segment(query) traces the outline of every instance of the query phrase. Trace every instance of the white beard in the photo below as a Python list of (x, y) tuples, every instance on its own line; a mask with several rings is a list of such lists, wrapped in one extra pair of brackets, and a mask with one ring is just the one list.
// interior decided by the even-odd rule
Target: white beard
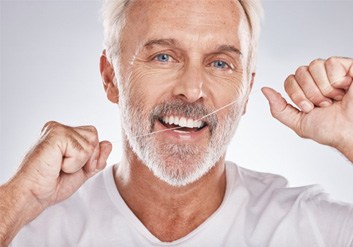
[(120, 104), (122, 111), (122, 125), (129, 145), (139, 158), (153, 173), (158, 178), (172, 186), (185, 186), (198, 180), (202, 177), (212, 168), (213, 168), (224, 154), (238, 124), (240, 116), (236, 106), (231, 105), (227, 116), (223, 121), (219, 121), (215, 128), (211, 132), (209, 141), (207, 145), (202, 146), (187, 144), (180, 144), (172, 143), (168, 140), (162, 140), (158, 139), (158, 133), (146, 135), (152, 131), (153, 125), (152, 117), (142, 110), (144, 105), (142, 101), (137, 104), (130, 103), (128, 98), (121, 94), (120, 97)]

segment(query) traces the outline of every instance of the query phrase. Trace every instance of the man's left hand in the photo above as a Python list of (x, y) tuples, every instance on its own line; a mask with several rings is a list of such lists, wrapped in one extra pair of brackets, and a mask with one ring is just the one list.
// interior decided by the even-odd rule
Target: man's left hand
[(307, 66), (300, 66), (294, 74), (289, 76), (285, 81), (285, 89), (288, 95), (298, 108), (290, 104), (274, 89), (265, 87), (262, 90), (269, 102), (272, 115), (281, 122), (296, 132), (300, 137), (312, 139), (322, 144), (328, 145), (336, 148), (344, 154), (349, 159), (353, 162), (353, 77), (353, 59), (336, 57), (332, 57), (326, 60), (318, 59), (313, 61)]

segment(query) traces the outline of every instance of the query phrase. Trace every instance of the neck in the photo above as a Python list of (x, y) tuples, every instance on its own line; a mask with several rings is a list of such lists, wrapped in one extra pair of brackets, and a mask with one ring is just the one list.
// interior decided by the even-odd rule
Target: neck
[(119, 165), (115, 172), (115, 182), (122, 197), (131, 210), (152, 234), (162, 241), (169, 242), (180, 238), (186, 235), (203, 223), (221, 204), (225, 193), (226, 183), (224, 157), (222, 157), (210, 171), (197, 181), (191, 184), (180, 187), (174, 187), (154, 176), (152, 172), (142, 163), (130, 149), (126, 149), (125, 157)]

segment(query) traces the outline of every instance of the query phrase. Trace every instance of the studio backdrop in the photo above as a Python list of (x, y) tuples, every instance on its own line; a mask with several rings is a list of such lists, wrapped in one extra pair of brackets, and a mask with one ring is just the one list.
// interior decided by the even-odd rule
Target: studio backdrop
[[(119, 162), (121, 154), (121, 138), (118, 106), (111, 103), (107, 100), (103, 89), (99, 72), (99, 58), (102, 51), (103, 32), (100, 16), (101, 1), (56, 1), (52, 0), (30, 1), (11, 1), (1, 0), (0, 6), (1, 78), (1, 91), (0, 183), (7, 181), (16, 170), (25, 154), (39, 137), (42, 126), (51, 119), (71, 126), (82, 125), (93, 125), (97, 127), (100, 138), (109, 140), (114, 144), (113, 152), (109, 160), (110, 165)], [(267, 102), (259, 90), (263, 86), (271, 86), (283, 93), (283, 81), (301, 65), (305, 65), (315, 58), (326, 58), (332, 56), (353, 57), (353, 34), (352, 30), (353, 16), (353, 1), (264, 1), (265, 16), (260, 43), (255, 84), (249, 102), (248, 109), (228, 150), (227, 158), (246, 168), (284, 175), (293, 187), (311, 184), (320, 184), (335, 198), (353, 203), (353, 165), (344, 158), (338, 151), (298, 137), (290, 130), (271, 117)]]

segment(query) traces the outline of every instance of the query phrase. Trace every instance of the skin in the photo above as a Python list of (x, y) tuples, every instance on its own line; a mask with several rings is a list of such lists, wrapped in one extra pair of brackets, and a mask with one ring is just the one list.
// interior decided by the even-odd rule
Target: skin
[[(237, 99), (239, 101), (235, 105), (237, 114), (234, 120), (234, 129), (243, 114), (253, 79), (246, 72), (248, 57), (248, 43), (249, 31), (245, 15), (238, 2), (226, 1), (221, 4), (217, 1), (136, 1), (130, 7), (126, 26), (121, 35), (123, 46), (120, 58), (120, 74), (116, 76), (122, 81), (118, 89), (112, 82), (115, 75), (114, 70), (103, 55), (101, 62), (101, 70), (108, 97), (113, 103), (117, 103), (120, 89), (131, 93), (136, 105), (142, 100), (147, 113), (155, 105), (161, 102), (179, 99), (189, 103), (199, 102), (213, 109), (219, 108)], [(149, 231), (162, 241), (173, 241), (188, 234), (208, 218), (221, 204), (225, 190), (225, 177), (224, 154), (209, 173), (196, 182), (182, 187), (174, 187), (155, 177), (126, 143), (124, 156), (115, 175), (116, 183), (119, 191), (127, 204)], [(185, 134), (178, 136), (165, 132), (155, 136), (159, 143), (166, 139), (170, 142), (190, 144), (194, 146), (202, 147), (208, 145), (210, 132), (206, 132), (196, 137), (191, 135), (186, 139)], [(156, 54), (165, 54), (172, 56), (168, 62), (161, 62), (155, 59)], [(226, 62), (228, 66), (224, 68), (217, 68), (213, 63), (219, 60)], [(230, 110), (226, 109), (217, 114), (221, 122)], [(223, 48), (219, 50), (219, 46), (234, 47), (238, 52)], [(183, 169), (190, 169), (193, 163), (188, 163)], [(161, 127), (156, 124), (153, 130), (160, 130)], [(170, 9), (174, 9), (171, 17)], [(194, 15), (188, 15), (190, 10)]]
[(26, 156), (21, 165), (19, 170), (11, 180), (0, 187), (0, 217), (1, 221), (0, 230), (0, 246), (7, 246), (19, 230), (26, 224), (35, 218), (48, 207), (68, 198), (86, 181), (106, 166), (106, 161), (112, 149), (111, 143), (107, 141), (99, 141), (97, 130), (92, 126), (69, 127), (55, 122), (48, 122), (43, 128), (41, 137), (38, 142)]
[[(274, 117), (297, 133), (301, 138), (308, 138), (322, 144), (330, 146), (335, 148), (345, 155), (351, 161), (353, 161), (353, 88), (352, 84), (353, 76), (353, 60), (349, 58), (333, 57), (326, 60), (320, 59), (315, 60), (308, 65), (299, 67), (295, 74), (290, 75), (285, 81), (285, 88), (286, 92), (299, 109), (290, 104), (277, 92), (273, 89), (264, 87), (263, 92), (269, 101), (271, 112)], [(309, 105), (303, 108), (303, 103)]]
[[(170, 11), (162, 8), (151, 16), (130, 8), (132, 18), (150, 20), (151, 29), (147, 33), (142, 25), (136, 27), (122, 54), (128, 60), (122, 60), (122, 75), (132, 74), (137, 70), (142, 76), (145, 70), (136, 63), (130, 67), (127, 62), (132, 54), (136, 54), (144, 35), (159, 31), (158, 25), (176, 25), (175, 38), (180, 39), (185, 60), (180, 69), (182, 77), (161, 87), (155, 85), (139, 83), (146, 82), (150, 77), (138, 76), (123, 81), (134, 83), (135, 88), (143, 89), (146, 99), (146, 109), (152, 108), (157, 98), (154, 93), (166, 100), (177, 96), (190, 101), (202, 100), (203, 104), (216, 108), (238, 97), (243, 97), (243, 105), (239, 104), (240, 110), (244, 110), (247, 99), (246, 90), (235, 90), (244, 87), (251, 88), (251, 78), (243, 74), (235, 78), (239, 84), (227, 84), (229, 76), (217, 76), (217, 80), (224, 82), (211, 87), (207, 85), (209, 77), (213, 75), (205, 63), (207, 55), (218, 41), (229, 42), (240, 49), (245, 56), (247, 48), (241, 43), (244, 36), (234, 35), (239, 28), (239, 21), (244, 18), (236, 5), (229, 6), (229, 2), (209, 1), (180, 1), (177, 6), (173, 6), (173, 14), (179, 15), (191, 14), (186, 25), (170, 16)], [(55, 122), (49, 122), (43, 129), (41, 138), (24, 159), (17, 173), (8, 182), (0, 187), (0, 246), (7, 246), (22, 227), (36, 217), (46, 208), (68, 198), (88, 179), (105, 167), (106, 160), (111, 150), (111, 144), (106, 141), (99, 141), (97, 130), (92, 126), (69, 127)], [(353, 163), (353, 138), (352, 133), (353, 117), (353, 60), (348, 58), (338, 58), (334, 57), (326, 60), (315, 60), (307, 66), (303, 66), (285, 80), (286, 92), (297, 107), (287, 103), (278, 92), (270, 88), (263, 88), (264, 95), (268, 98), (272, 115), (301, 136), (337, 148)], [(158, 179), (141, 163), (125, 142), (124, 157), (115, 174), (117, 188), (131, 209), (152, 233), (162, 240), (170, 241), (184, 236), (194, 229), (218, 208), (223, 198), (225, 187), (224, 155), (213, 169), (199, 180), (185, 187), (173, 187)], [(114, 70), (103, 53), (100, 67), (108, 100), (118, 104), (119, 90), (113, 82)], [(234, 10), (239, 14), (225, 20), (221, 19)], [(212, 38), (212, 32), (206, 32), (209, 28), (217, 29), (217, 39)], [(206, 143), (208, 136), (207, 132), (200, 137), (202, 143)], [(159, 14), (167, 18), (162, 22), (154, 19)], [(223, 111), (218, 114), (222, 120), (227, 111)], [(162, 73), (164, 69), (153, 75), (158, 80), (158, 73)], [(175, 1), (166, 1), (165, 7)], [(219, 23), (225, 23), (226, 31)], [(157, 5), (164, 1), (153, 1)], [(233, 28), (234, 34), (228, 31)], [(216, 14), (222, 11), (222, 15)]]

